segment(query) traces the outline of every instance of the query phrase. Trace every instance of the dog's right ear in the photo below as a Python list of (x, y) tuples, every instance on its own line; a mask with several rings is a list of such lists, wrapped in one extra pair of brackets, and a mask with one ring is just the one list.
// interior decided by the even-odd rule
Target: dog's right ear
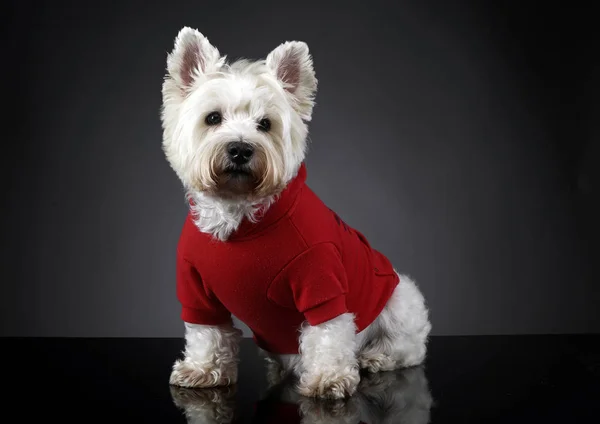
[(187, 93), (197, 80), (204, 75), (218, 70), (223, 63), (225, 58), (221, 58), (219, 51), (211, 45), (208, 39), (197, 30), (184, 26), (176, 37), (173, 51), (168, 55), (167, 62), (167, 69), (169, 74), (183, 93)]
[(314, 70), (312, 58), (306, 43), (298, 41), (292, 41), (283, 43), (269, 53), (266, 59), (266, 63), (281, 84), (291, 97), (295, 108), (304, 120), (310, 121), (314, 104), (314, 97), (317, 87), (317, 81)]

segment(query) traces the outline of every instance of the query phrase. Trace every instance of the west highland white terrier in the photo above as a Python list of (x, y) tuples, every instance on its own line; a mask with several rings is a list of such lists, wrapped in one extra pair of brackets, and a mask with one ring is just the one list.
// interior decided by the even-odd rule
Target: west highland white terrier
[(183, 184), (190, 209), (176, 251), (176, 293), (181, 304), (186, 344), (183, 359), (175, 361), (169, 383), (184, 387), (215, 387), (237, 382), (238, 346), (242, 331), (233, 326), (232, 315), (246, 324), (252, 331), (255, 342), (267, 358), (269, 378), (277, 380), (292, 372), (297, 378), (299, 394), (312, 397), (341, 398), (354, 394), (360, 380), (359, 369), (375, 372), (422, 364), (431, 327), (423, 295), (409, 277), (399, 274), (383, 254), (371, 247), (364, 235), (348, 225), (306, 186), (307, 122), (311, 120), (317, 84), (311, 56), (305, 42), (292, 41), (281, 44), (260, 61), (240, 60), (230, 63), (199, 31), (186, 27), (176, 36), (174, 48), (167, 58), (167, 72), (162, 89), (163, 148), (168, 161)]

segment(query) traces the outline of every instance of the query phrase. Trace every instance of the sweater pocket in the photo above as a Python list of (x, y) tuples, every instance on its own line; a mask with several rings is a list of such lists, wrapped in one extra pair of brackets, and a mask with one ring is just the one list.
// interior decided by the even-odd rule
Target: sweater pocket
[(387, 257), (375, 249), (371, 249), (371, 263), (373, 270), (374, 274), (378, 276), (395, 276), (396, 272), (393, 266)]

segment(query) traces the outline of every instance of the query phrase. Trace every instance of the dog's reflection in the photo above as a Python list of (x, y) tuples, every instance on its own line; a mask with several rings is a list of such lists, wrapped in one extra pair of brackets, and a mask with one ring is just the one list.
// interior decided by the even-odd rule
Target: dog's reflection
[(271, 387), (264, 398), (257, 403), (254, 417), (235, 417), (235, 388), (197, 389), (172, 388), (171, 392), (177, 406), (183, 410), (189, 424), (232, 424), (237, 422), (297, 424), (356, 424), (360, 423), (379, 424), (425, 424), (429, 422), (432, 399), (425, 374), (421, 366), (402, 370), (363, 375), (358, 390), (355, 395), (345, 400), (325, 400), (303, 397), (295, 389), (295, 382), (289, 379)]

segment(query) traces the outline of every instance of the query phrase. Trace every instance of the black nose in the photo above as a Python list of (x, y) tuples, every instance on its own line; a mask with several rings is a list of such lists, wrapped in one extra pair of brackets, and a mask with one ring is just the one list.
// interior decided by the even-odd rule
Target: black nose
[(227, 150), (230, 160), (234, 163), (238, 165), (242, 165), (247, 163), (251, 158), (254, 152), (254, 148), (250, 144), (243, 142), (230, 142), (227, 146)]

